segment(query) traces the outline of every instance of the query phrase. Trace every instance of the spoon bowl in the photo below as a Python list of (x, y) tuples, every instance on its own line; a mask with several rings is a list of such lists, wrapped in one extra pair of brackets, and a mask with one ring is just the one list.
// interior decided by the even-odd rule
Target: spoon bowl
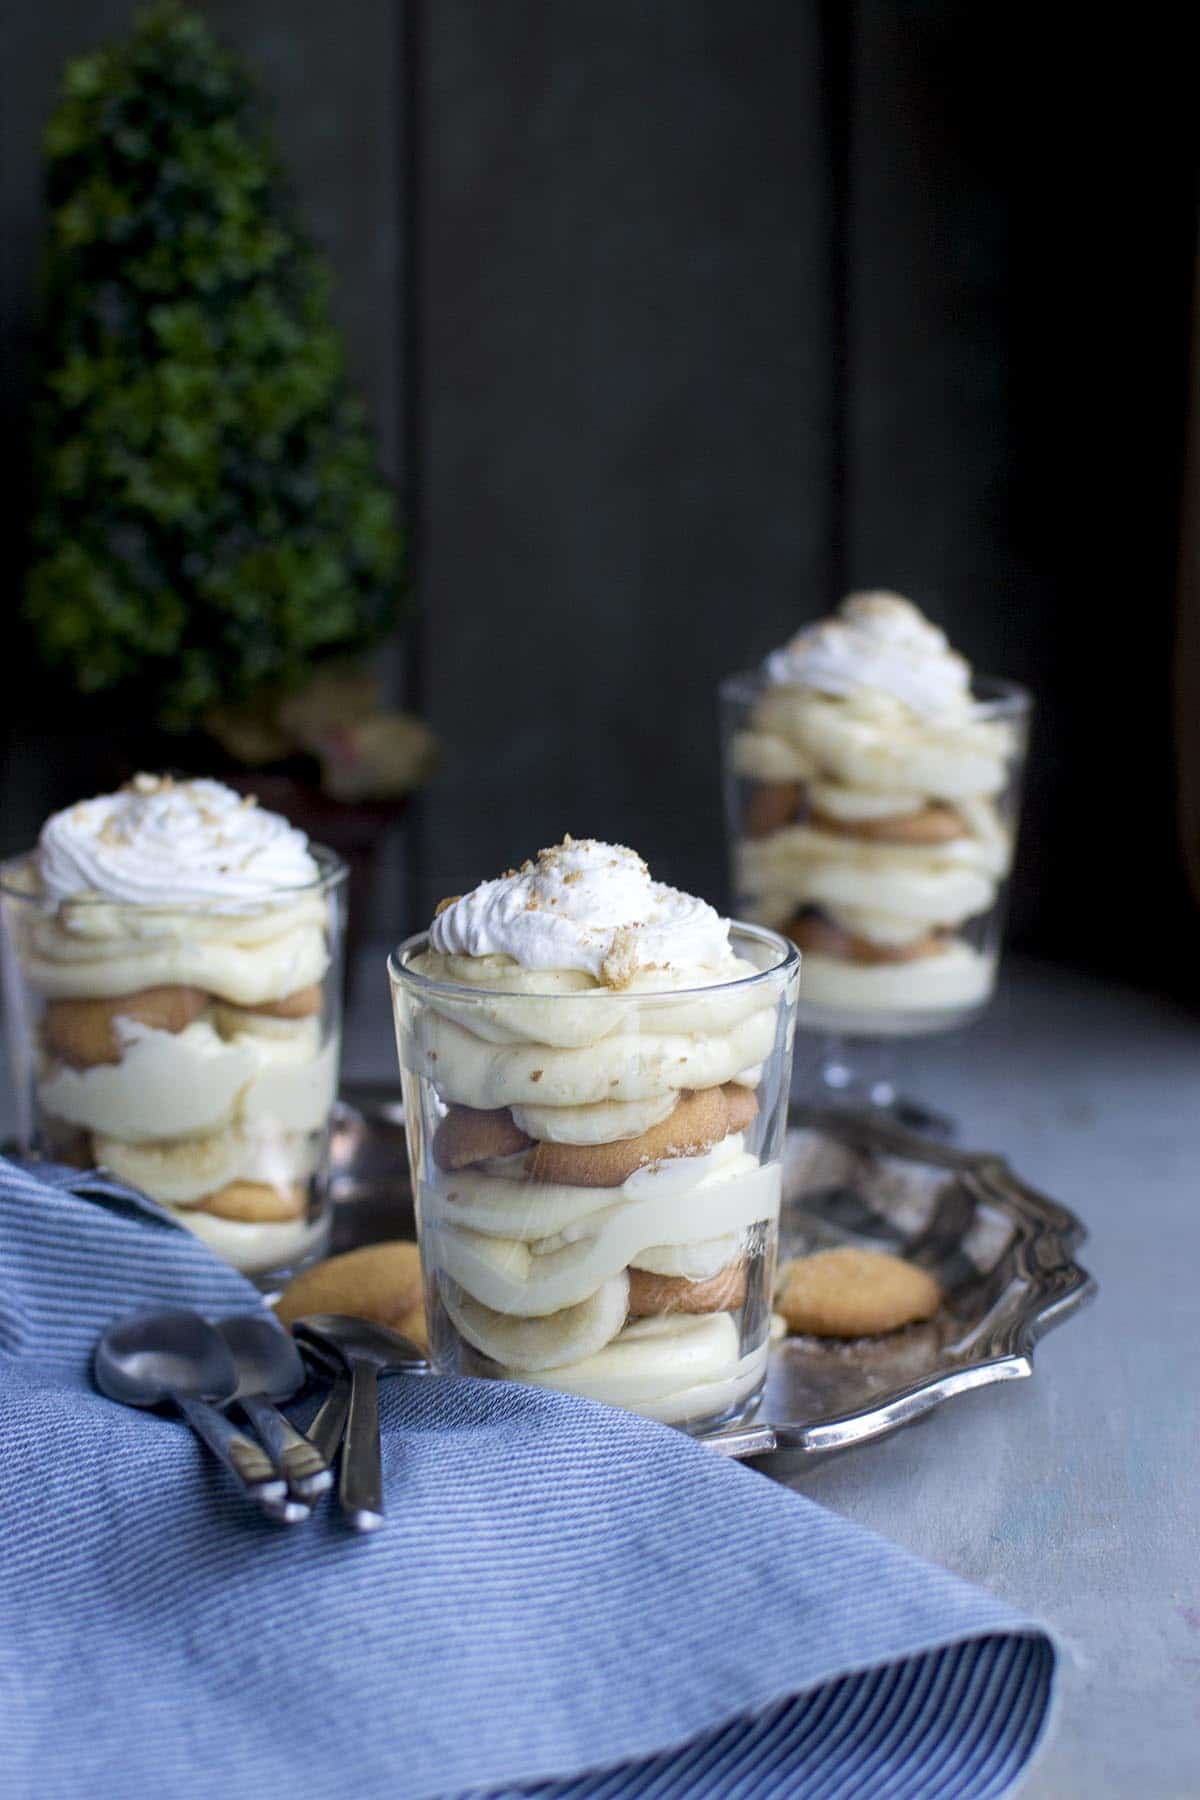
[(94, 1353), (93, 1369), (97, 1386), (110, 1399), (142, 1410), (171, 1402), (240, 1484), (245, 1496), (260, 1502), (282, 1502), (287, 1496), (287, 1482), (278, 1476), (263, 1448), (238, 1430), (213, 1402), (226, 1403), (236, 1391), (238, 1378), (233, 1356), (220, 1332), (195, 1311), (178, 1310), (138, 1315), (113, 1323), (103, 1334)]
[(222, 1319), (217, 1327), (235, 1363), (236, 1388), (232, 1398), (240, 1400), (247, 1395), (261, 1395), (272, 1401), (283, 1401), (291, 1398), (305, 1383), (305, 1369), (295, 1342), (282, 1327), (268, 1317), (245, 1314)]
[(182, 1395), (219, 1402), (231, 1398), (238, 1384), (232, 1354), (218, 1331), (197, 1313), (180, 1310), (134, 1316), (110, 1326), (100, 1339), (93, 1362), (97, 1384), (108, 1397), (133, 1407), (155, 1407)]

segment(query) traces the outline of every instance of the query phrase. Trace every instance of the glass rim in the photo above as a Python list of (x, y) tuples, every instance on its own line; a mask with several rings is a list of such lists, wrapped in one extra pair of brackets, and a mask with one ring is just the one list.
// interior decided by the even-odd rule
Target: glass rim
[[(972, 677), (971, 696), (976, 706), (971, 719), (949, 723), (975, 723), (981, 718), (1028, 715), (1033, 711), (1034, 697), (1031, 690), (1008, 678), (979, 674)], [(718, 693), (723, 700), (745, 703), (755, 700), (770, 686), (784, 686), (788, 684), (769, 684), (764, 668), (756, 667), (726, 676), (718, 684)]]
[(328, 893), (342, 886), (351, 873), (348, 862), (328, 846), (310, 841), (307, 849), (318, 865), (318, 875), (310, 882), (275, 888), (258, 898), (186, 900), (118, 898), (92, 891), (64, 896), (56, 900), (45, 893), (18, 886), (13, 878), (17, 869), (36, 868), (36, 847), (0, 861), (0, 893), (6, 898), (42, 907), (67, 905), (87, 907), (112, 906), (148, 912), (194, 913), (198, 914), (239, 912), (274, 906), (281, 902)]
[(599, 986), (559, 994), (512, 990), (439, 979), (418, 973), (402, 961), (429, 944), (429, 929), (412, 934), (389, 953), (387, 964), (392, 987), (406, 986), (428, 995), (484, 1003), (497, 999), (538, 1004), (587, 1001), (594, 998), (645, 1006), (669, 1004), (719, 992), (733, 992), (772, 978), (786, 977), (801, 964), (801, 953), (788, 937), (767, 927), (732, 918), (729, 922), (730, 935), (738, 933), (777, 952), (777, 960), (768, 967), (726, 982), (710, 982), (688, 988), (628, 991)]

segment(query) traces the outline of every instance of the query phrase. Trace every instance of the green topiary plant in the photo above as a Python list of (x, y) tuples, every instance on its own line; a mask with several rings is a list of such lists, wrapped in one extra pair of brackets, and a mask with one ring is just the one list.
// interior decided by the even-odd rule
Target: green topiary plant
[(363, 648), (395, 622), (402, 553), (393, 496), (377, 472), (361, 409), (348, 391), (339, 339), (330, 319), (325, 270), (298, 230), (249, 79), (200, 17), (170, 2), (144, 12), (126, 43), (74, 60), (46, 134), (51, 220), (35, 443), (35, 524), (25, 608), (42, 655), (85, 692), (110, 694), (170, 728), (187, 729), (213, 711), (298, 685), (323, 658)]

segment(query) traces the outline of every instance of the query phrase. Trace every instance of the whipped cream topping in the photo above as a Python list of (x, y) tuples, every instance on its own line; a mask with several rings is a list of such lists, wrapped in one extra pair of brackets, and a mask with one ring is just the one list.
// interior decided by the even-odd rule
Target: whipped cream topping
[(766, 673), (771, 684), (802, 687), (841, 697), (866, 691), (887, 694), (924, 717), (936, 720), (959, 720), (971, 711), (970, 666), (950, 648), (945, 634), (925, 618), (914, 604), (896, 594), (879, 591), (848, 595), (834, 615), (806, 628), (766, 660)]
[(708, 903), (652, 880), (646, 864), (627, 847), (565, 837), (562, 843), (539, 852), (537, 858), (445, 905), (431, 924), (431, 946), (440, 953), (478, 957), (501, 955), (532, 971), (581, 970), (614, 989), (626, 986), (641, 969), (666, 967), (710, 971), (726, 969), (731, 959), (727, 922)]
[(206, 779), (175, 781), (171, 777), (140, 774), (118, 792), (82, 801), (48, 818), (38, 839), (37, 866), (43, 892), (56, 902), (89, 895), (120, 903), (163, 905), (203, 903), (220, 909), (268, 900), (282, 891), (316, 882), (320, 873), (304, 832), (219, 782)]

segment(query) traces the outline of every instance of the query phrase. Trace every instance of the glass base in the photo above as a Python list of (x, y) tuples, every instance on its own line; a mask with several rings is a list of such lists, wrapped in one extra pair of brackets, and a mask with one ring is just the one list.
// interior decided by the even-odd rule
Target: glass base
[(714, 1434), (733, 1427), (751, 1423), (761, 1406), (766, 1386), (766, 1373), (751, 1393), (732, 1405), (719, 1415), (706, 1417), (701, 1421), (684, 1421), (673, 1427), (702, 1440)]
[(799, 1104), (820, 1109), (834, 1109), (898, 1125), (909, 1131), (940, 1139), (950, 1139), (957, 1133), (954, 1121), (947, 1115), (902, 1091), (898, 1083), (896, 1039), (827, 1033), (817, 1044), (815, 1055), (807, 1058), (798, 1053), (793, 1071), (792, 1100)]

